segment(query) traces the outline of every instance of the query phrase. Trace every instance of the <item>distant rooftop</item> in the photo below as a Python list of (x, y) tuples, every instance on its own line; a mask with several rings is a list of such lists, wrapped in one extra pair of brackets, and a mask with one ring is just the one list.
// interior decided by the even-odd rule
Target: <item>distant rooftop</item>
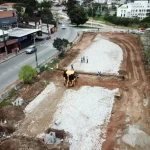
[(0, 18), (14, 17), (16, 16), (16, 11), (14, 10), (9, 10), (7, 11), (0, 11)]
[(0, 5), (0, 7), (14, 7), (12, 6), (16, 3), (4, 3)]
[(41, 30), (39, 29), (32, 29), (22, 28), (19, 28), (15, 29), (11, 31), (9, 31), (8, 35), (9, 33), (9, 36), (15, 37), (19, 38), (17, 37), (22, 37), (36, 32)]

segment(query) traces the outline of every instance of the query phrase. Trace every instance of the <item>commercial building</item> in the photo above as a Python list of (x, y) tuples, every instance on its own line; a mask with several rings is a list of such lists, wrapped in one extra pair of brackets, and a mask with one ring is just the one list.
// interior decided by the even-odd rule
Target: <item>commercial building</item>
[(147, 0), (143, 1), (136, 1), (121, 5), (121, 6), (117, 8), (117, 17), (133, 18), (137, 17), (141, 19), (142, 19), (148, 16), (149, 13), (150, 15), (150, 2)]
[(6, 10), (4, 11), (8, 10), (6, 11), (10, 10), (14, 10), (13, 5), (16, 3), (4, 3), (0, 5), (0, 10)]
[(18, 28), (13, 30), (8, 33), (10, 39), (16, 39), (18, 40), (19, 48), (20, 49), (22, 49), (32, 44), (33, 44), (34, 40), (34, 36), (37, 34), (39, 33), (37, 32), (41, 32), (41, 29), (32, 29), (22, 28)]
[[(22, 49), (29, 46), (29, 45), (33, 44), (34, 40), (34, 36), (39, 32), (41, 32), (40, 29), (31, 29), (19, 28), (15, 28), (17, 29), (12, 29), (7, 31), (1, 30), (0, 31), (0, 55), (4, 55), (15, 52), (16, 48)], [(6, 48), (7, 46), (7, 50), (6, 52)]]
[(1, 10), (0, 13), (0, 28), (3, 29), (7, 30), (13, 28), (17, 27), (17, 18), (16, 11), (14, 10), (7, 10), (9, 11), (5, 10)]
[(7, 34), (10, 34), (6, 31), (2, 30), (0, 30), (0, 55), (4, 55), (5, 56), (7, 54), (12, 53), (13, 49), (16, 49), (14, 48), (19, 47), (18, 43), (18, 39), (9, 39), (9, 35)]

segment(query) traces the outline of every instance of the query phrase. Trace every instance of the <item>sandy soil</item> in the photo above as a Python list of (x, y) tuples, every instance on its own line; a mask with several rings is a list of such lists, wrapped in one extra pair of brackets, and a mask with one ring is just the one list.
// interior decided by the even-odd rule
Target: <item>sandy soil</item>
[[(144, 99), (146, 99), (150, 100), (150, 77), (148, 73), (144, 67), (144, 61), (142, 53), (142, 48), (140, 44), (140, 42), (138, 38), (132, 35), (128, 34), (119, 34), (118, 32), (118, 36), (115, 34), (103, 33), (103, 35), (109, 37), (109, 39), (119, 45), (123, 50), (124, 56), (124, 60), (121, 66), (121, 70), (125, 70), (126, 71), (128, 76), (128, 80), (125, 80), (122, 86), (123, 91), (123, 95), (121, 99), (115, 103), (115, 104), (112, 117), (108, 126), (107, 133), (107, 137), (106, 141), (103, 145), (103, 150), (111, 150), (113, 146), (114, 147), (124, 150), (125, 149), (132, 150), (132, 148), (128, 146), (123, 143), (119, 140), (122, 136), (125, 128), (130, 124), (133, 125), (137, 125), (142, 127), (143, 131), (150, 135), (149, 126), (150, 128), (150, 122), (149, 118), (150, 112), (149, 108), (150, 104), (149, 104), (145, 107), (143, 104)], [(117, 141), (120, 141), (120, 142), (117, 143)]]
[[(150, 103), (146, 106), (143, 105), (145, 100), (150, 100), (150, 72), (144, 67), (145, 65), (144, 59), (142, 53), (142, 47), (140, 46), (140, 42), (137, 37), (129, 34), (119, 33), (102, 33), (103, 36), (105, 36), (113, 42), (119, 45), (123, 50), (123, 61), (120, 70), (124, 70), (127, 74), (128, 79), (124, 80), (120, 80), (116, 78), (106, 77), (97, 78), (96, 76), (83, 75), (81, 74), (78, 80), (76, 86), (72, 89), (78, 89), (84, 85), (95, 86), (99, 86), (104, 87), (109, 89), (120, 88), (122, 91), (122, 95), (120, 99), (116, 99), (113, 109), (111, 118), (107, 128), (107, 135), (106, 140), (103, 144), (102, 150), (111, 150), (114, 148), (121, 150), (127, 149), (128, 150), (134, 150), (132, 148), (122, 142), (121, 139), (123, 135), (125, 130), (129, 124), (133, 125), (137, 125), (141, 127), (144, 132), (150, 135), (150, 129), (149, 131), (150, 123), (150, 111), (149, 109)], [(54, 113), (56, 112), (56, 108), (60, 101), (66, 89), (63, 84), (62, 72), (58, 71), (50, 72), (45, 71), (38, 77), (32, 85), (26, 85), (21, 88), (19, 92), (19, 96), (23, 97), (25, 104), (23, 108), (31, 101), (44, 89), (46, 82), (54, 82), (56, 86), (58, 92), (53, 94), (46, 102), (41, 104), (41, 107), (36, 108), (30, 116), (24, 118), (23, 116), (16, 120), (22, 120), (22, 124), (19, 128), (14, 134), (18, 136), (26, 135), (30, 137), (35, 137), (46, 130), (53, 118)], [(86, 33), (80, 42), (67, 52), (66, 57), (58, 64), (62, 67), (67, 67), (78, 55), (80, 53), (89, 46), (96, 35), (96, 33)], [(45, 150), (44, 146), (40, 150)], [(0, 146), (4, 143), (1, 141)], [(13, 143), (11, 139), (10, 144)], [(11, 117), (10, 120), (15, 118)], [(2, 116), (3, 120), (5, 118)]]

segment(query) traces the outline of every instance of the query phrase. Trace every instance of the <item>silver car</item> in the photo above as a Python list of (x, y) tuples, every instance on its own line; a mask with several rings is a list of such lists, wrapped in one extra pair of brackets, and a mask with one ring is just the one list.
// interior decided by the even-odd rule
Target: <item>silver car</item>
[(26, 54), (31, 54), (35, 52), (36, 50), (37, 52), (37, 49), (35, 45), (32, 45), (30, 46), (25, 50)]
[(67, 25), (62, 24), (61, 28), (64, 29), (68, 28), (65, 26)]

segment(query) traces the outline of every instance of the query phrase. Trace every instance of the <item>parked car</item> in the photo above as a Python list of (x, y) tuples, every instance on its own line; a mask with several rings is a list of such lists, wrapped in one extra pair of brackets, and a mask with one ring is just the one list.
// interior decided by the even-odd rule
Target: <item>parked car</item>
[(138, 31), (145, 31), (147, 29), (142, 27), (138, 29), (140, 30)]
[(146, 31), (150, 31), (150, 28), (147, 28)]
[(136, 30), (131, 30), (130, 33), (135, 34), (144, 34), (144, 31)]
[(130, 30), (130, 33), (135, 34), (139, 31), (137, 30)]
[(52, 38), (51, 37), (49, 34), (46, 39), (48, 40)]
[(62, 25), (62, 21), (61, 23), (58, 19), (57, 23), (60, 25)]
[(36, 50), (37, 52), (37, 49), (35, 45), (32, 45), (30, 46), (25, 50), (26, 54), (31, 54), (35, 52)]
[(67, 28), (63, 23), (61, 27), (62, 29), (66, 29)]
[(137, 31), (137, 34), (144, 34), (144, 29), (143, 31), (139, 30), (141, 31)]
[(39, 40), (44, 40), (45, 37), (43, 36), (38, 36), (34, 39)]

